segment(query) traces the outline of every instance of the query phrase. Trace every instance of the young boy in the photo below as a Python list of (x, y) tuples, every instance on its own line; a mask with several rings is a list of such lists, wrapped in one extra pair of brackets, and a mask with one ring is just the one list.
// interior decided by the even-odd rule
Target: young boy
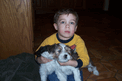
[[(76, 47), (76, 52), (78, 53), (79, 57), (77, 60), (69, 60), (68, 62), (64, 63), (58, 63), (63, 66), (68, 66), (66, 65), (70, 66), (77, 67), (79, 68), (87, 66), (89, 63), (89, 58), (86, 47), (84, 42), (80, 36), (76, 34), (75, 33), (77, 29), (78, 20), (79, 18), (77, 13), (72, 9), (61, 9), (63, 10), (59, 10), (54, 16), (54, 24), (53, 24), (56, 31), (57, 29), (57, 32), (52, 35), (44, 40), (41, 45), (40, 45), (36, 51), (42, 46), (55, 44), (56, 43), (65, 43), (63, 44), (71, 46), (75, 45)], [(47, 59), (41, 56), (41, 57), (36, 58), (37, 62), (40, 63), (46, 63), (52, 61), (49, 59)], [(60, 81), (57, 78), (56, 74), (55, 73), (51, 73), (53, 74), (48, 75), (48, 81)], [(73, 74), (71, 75), (66, 76), (68, 77), (68, 80), (66, 81), (74, 81), (74, 79)], [(82, 70), (81, 73), (80, 71), (82, 80), (83, 81)]]

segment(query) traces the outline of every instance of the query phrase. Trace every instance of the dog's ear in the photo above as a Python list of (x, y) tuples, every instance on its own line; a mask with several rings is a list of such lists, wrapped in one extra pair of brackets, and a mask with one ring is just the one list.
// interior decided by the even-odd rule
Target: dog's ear
[[(77, 53), (78, 52), (72, 52), (72, 54), (71, 55), (73, 60), (77, 60), (79, 57)], [(73, 49), (73, 51), (74, 51), (74, 50)]]
[(73, 49), (67, 45), (66, 44), (65, 50), (72, 56), (72, 60), (77, 60), (79, 57), (76, 51), (75, 46), (73, 46), (74, 48)]
[(76, 45), (73, 45), (69, 48), (71, 48), (71, 55), (73, 60), (77, 60), (79, 57), (76, 51)]
[(52, 45), (51, 45), (47, 47), (47, 51), (50, 53), (55, 53), (55, 49), (60, 45), (58, 44), (54, 44)]
[(40, 57), (43, 52), (47, 51), (47, 49), (48, 45), (41, 47), (40, 48), (40, 49), (33, 54), (37, 55), (37, 57)]
[(37, 55), (37, 57), (40, 57), (43, 52), (48, 51), (50, 53), (54, 53), (55, 51), (55, 50), (59, 44), (55, 44), (51, 45), (47, 45), (42, 47), (40, 47), (40, 49), (33, 54)]

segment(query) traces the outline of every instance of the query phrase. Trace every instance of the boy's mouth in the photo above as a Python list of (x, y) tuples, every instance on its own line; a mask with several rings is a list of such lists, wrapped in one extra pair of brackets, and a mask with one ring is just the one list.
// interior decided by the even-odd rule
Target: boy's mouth
[(65, 31), (65, 33), (70, 33), (70, 31)]

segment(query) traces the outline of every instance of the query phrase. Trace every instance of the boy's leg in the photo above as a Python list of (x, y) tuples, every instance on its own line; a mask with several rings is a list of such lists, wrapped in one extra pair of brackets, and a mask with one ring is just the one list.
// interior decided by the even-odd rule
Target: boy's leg
[[(56, 74), (55, 73), (54, 71), (52, 74), (48, 75), (47, 81), (59, 81), (59, 79), (58, 79)], [(66, 81), (75, 81), (74, 78), (73, 73), (72, 75), (68, 75), (67, 78), (68, 80)], [(80, 72), (81, 80), (83, 81), (83, 75), (81, 70)]]
[(54, 71), (52, 74), (48, 75), (47, 80), (48, 81), (59, 81), (59, 79), (58, 79), (56, 74), (55, 73)]

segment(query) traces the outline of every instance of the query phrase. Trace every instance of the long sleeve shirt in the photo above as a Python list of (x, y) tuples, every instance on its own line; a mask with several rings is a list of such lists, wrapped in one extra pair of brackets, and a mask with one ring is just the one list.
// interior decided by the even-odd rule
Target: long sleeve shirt
[(70, 46), (75, 45), (76, 47), (76, 51), (78, 54), (79, 58), (77, 59), (78, 65), (77, 67), (80, 67), (78, 68), (83, 67), (84, 67), (88, 65), (89, 63), (89, 58), (87, 50), (85, 44), (83, 40), (79, 35), (75, 34), (69, 39), (67, 40), (62, 40), (58, 37), (58, 33), (54, 33), (54, 34), (46, 38), (37, 49), (36, 51), (38, 51), (41, 46), (50, 45), (52, 45), (58, 43), (64, 43), (66, 45)]

